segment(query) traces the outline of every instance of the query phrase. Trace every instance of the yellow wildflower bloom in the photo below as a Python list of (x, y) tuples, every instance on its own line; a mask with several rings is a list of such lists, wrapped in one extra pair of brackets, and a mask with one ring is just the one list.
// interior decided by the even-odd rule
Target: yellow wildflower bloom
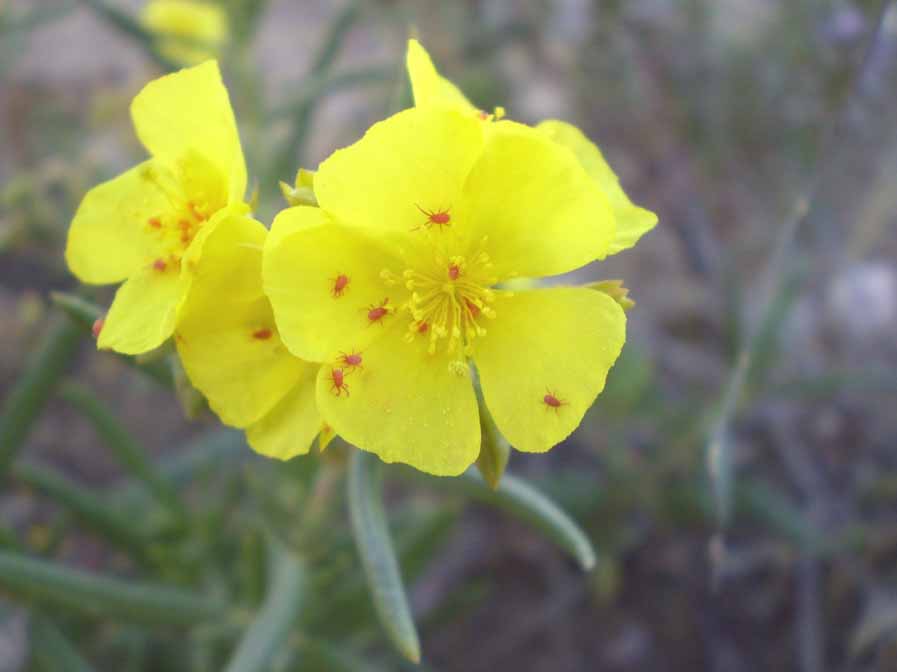
[(614, 238), (614, 217), (607, 199), (570, 152), (531, 128), (513, 122), (497, 121), (488, 133), (476, 117), (444, 108), (413, 108), (373, 126), (362, 140), (328, 158), (315, 175), (315, 192), (320, 208), (297, 206), (279, 213), (265, 246), (263, 279), (284, 343), (297, 357), (322, 362), (317, 381), (317, 404), (324, 420), (348, 441), (389, 461), (400, 461), (437, 475), (457, 475), (476, 460), (480, 447), (480, 426), (472, 362), (488, 408), (501, 432), (519, 450), (543, 453), (572, 433), (601, 389), (625, 339), (625, 316), (620, 306), (603, 292), (571, 287), (510, 292), (495, 287), (506, 279), (561, 274), (605, 256)]
[(288, 352), (281, 342), (269, 302), (263, 294), (261, 277), (262, 253), (267, 231), (262, 224), (243, 215), (227, 215), (205, 239), (202, 258), (195, 268), (193, 286), (183, 307), (175, 338), (179, 355), (190, 380), (205, 397), (222, 422), (245, 430), (250, 444), (257, 452), (281, 459), (307, 453), (314, 438), (322, 428), (315, 402), (315, 383), (319, 365), (302, 361)]
[(187, 295), (192, 281), (191, 267), (200, 258), (204, 238), (221, 218), (232, 211), (245, 212), (246, 169), (232, 109), (216, 63), (212, 61), (163, 77), (148, 84), (132, 101), (131, 114), (137, 135), (152, 157), (113, 179), (94, 187), (85, 195), (73, 219), (68, 235), (66, 258), (69, 268), (83, 283), (108, 284), (126, 281), (119, 288), (98, 338), (98, 346), (129, 354), (144, 353), (162, 344), (174, 331), (180, 306)]
[(223, 8), (215, 4), (190, 0), (151, 0), (144, 6), (140, 17), (142, 25), (155, 36), (159, 53), (178, 64), (193, 65), (216, 56), (228, 38), (228, 25), (227, 16)]
[[(604, 191), (610, 202), (617, 222), (617, 229), (608, 254), (614, 254), (635, 245), (640, 237), (655, 227), (658, 219), (654, 213), (633, 204), (623, 190), (616, 175), (604, 158), (599, 148), (586, 137), (578, 128), (566, 122), (555, 120), (545, 120), (535, 127), (554, 141), (572, 151), (586, 171)], [(428, 53), (417, 40), (411, 39), (408, 44), (406, 62), (416, 107), (448, 107), (489, 121), (494, 117), (477, 109), (455, 85), (438, 73)], [(499, 107), (497, 116), (503, 115), (504, 109)]]

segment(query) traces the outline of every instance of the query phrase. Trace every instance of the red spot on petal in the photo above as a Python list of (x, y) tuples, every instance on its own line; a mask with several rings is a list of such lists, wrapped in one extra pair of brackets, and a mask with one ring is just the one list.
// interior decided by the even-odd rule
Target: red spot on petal
[(263, 328), (257, 330), (253, 332), (252, 337), (257, 340), (267, 340), (271, 338), (273, 334), (272, 330), (268, 328)]
[(152, 266), (154, 270), (162, 272), (166, 270), (168, 264), (161, 258), (154, 261)]
[(153, 217), (148, 220), (149, 226), (153, 228), (157, 229), (161, 228), (162, 224), (160, 217)]

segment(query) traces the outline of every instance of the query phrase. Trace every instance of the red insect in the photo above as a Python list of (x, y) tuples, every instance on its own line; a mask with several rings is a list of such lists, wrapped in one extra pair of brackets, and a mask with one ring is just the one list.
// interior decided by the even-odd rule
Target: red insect
[(166, 262), (160, 258), (154, 261), (152, 265), (153, 269), (157, 271), (162, 272), (166, 270), (167, 266)]
[(548, 409), (552, 409), (557, 413), (561, 407), (567, 405), (567, 401), (559, 398), (549, 390), (548, 390), (543, 398), (543, 402)]
[(272, 330), (268, 328), (262, 328), (253, 332), (252, 337), (257, 340), (267, 340), (271, 338), (273, 334)]
[(92, 334), (95, 339), (99, 338), (101, 332), (104, 326), (105, 318), (102, 317), (95, 320), (92, 326)]
[(477, 318), (481, 311), (479, 307), (469, 299), (464, 299), (466, 306), (472, 317)]
[(379, 322), (390, 312), (388, 306), (389, 299), (387, 296), (379, 305), (375, 304), (371, 304), (368, 308), (367, 316), (370, 324)]
[(331, 294), (334, 298), (338, 298), (342, 296), (350, 283), (350, 278), (343, 274), (339, 274), (332, 280), (333, 284), (331, 290)]
[(342, 396), (342, 393), (345, 392), (346, 396), (349, 397), (349, 388), (344, 379), (344, 371), (340, 368), (334, 368), (331, 372), (331, 391), (338, 397)]
[(350, 372), (356, 368), (363, 369), (362, 362), (362, 355), (358, 352), (347, 353), (341, 352), (341, 357), (339, 358), (339, 362), (350, 370)]
[(448, 269), (448, 275), (449, 279), (453, 281), (458, 279), (461, 275), (461, 271), (460, 267), (456, 264), (451, 264)]
[(153, 217), (148, 220), (149, 226), (153, 228), (157, 229), (161, 228), (162, 224), (160, 217)]
[(425, 321), (421, 321), (418, 325), (417, 329), (418, 333), (423, 334), (427, 333), (429, 330), (429, 324)]
[[(434, 225), (438, 226), (441, 230), (443, 226), (447, 226), (450, 225), (451, 218), (449, 209), (433, 211), (427, 210), (416, 204), (415, 207), (423, 214), (427, 216), (427, 221), (422, 225), (429, 230)], [(419, 227), (415, 227), (416, 231)]]

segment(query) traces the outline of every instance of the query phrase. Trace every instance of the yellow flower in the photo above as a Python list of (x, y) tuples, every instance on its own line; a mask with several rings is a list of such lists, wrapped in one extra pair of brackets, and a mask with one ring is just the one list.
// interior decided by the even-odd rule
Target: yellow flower
[(514, 277), (538, 277), (565, 273), (606, 255), (614, 238), (614, 216), (604, 195), (570, 152), (531, 128), (511, 122), (496, 122), (489, 131), (472, 115), (440, 108), (415, 108), (400, 113), (372, 127), (360, 142), (329, 157), (315, 175), (315, 192), (320, 208), (298, 206), (279, 213), (265, 247), (262, 277), (285, 345), (298, 357), (323, 363), (317, 377), (317, 404), (324, 420), (348, 441), (389, 461), (400, 461), (437, 475), (457, 475), (476, 460), (480, 447), (480, 426), (474, 374), (497, 426), (517, 450), (544, 452), (572, 433), (601, 389), (625, 339), (625, 316), (620, 306), (603, 292), (571, 287), (509, 292), (495, 286)]
[[(262, 224), (243, 215), (227, 215), (205, 239), (202, 258), (196, 266), (192, 290), (183, 307), (175, 338), (179, 355), (191, 382), (207, 399), (210, 406), (224, 423), (246, 430), (249, 443), (259, 453), (282, 459), (308, 452), (314, 438), (321, 430), (321, 421), (315, 403), (315, 382), (319, 365), (307, 363), (291, 355), (282, 344), (269, 303), (262, 291), (262, 251), (267, 232)], [(332, 436), (322, 438), (322, 448)]]
[(118, 290), (98, 339), (98, 346), (129, 354), (143, 353), (162, 344), (174, 331), (180, 307), (191, 286), (191, 268), (200, 258), (204, 238), (222, 217), (233, 211), (245, 212), (246, 169), (233, 114), (216, 62), (210, 62), (152, 81), (133, 99), (131, 113), (136, 133), (152, 157), (113, 179), (91, 189), (82, 200), (69, 230), (66, 252), (68, 267), (81, 281), (91, 284), (108, 284), (126, 281)]
[[(585, 170), (604, 191), (609, 200), (617, 222), (617, 229), (608, 254), (614, 254), (635, 245), (639, 238), (653, 228), (658, 220), (654, 213), (633, 204), (623, 190), (616, 175), (606, 161), (598, 147), (593, 143), (575, 126), (559, 120), (546, 120), (537, 125), (536, 129), (573, 152)], [(477, 109), (452, 82), (439, 75), (429, 55), (417, 40), (411, 39), (408, 44), (406, 62), (416, 106), (452, 108), (487, 121), (504, 114), (503, 108), (497, 108), (497, 115), (489, 115)]]
[(187, 0), (151, 0), (144, 7), (141, 13), (141, 24), (155, 36), (159, 53), (174, 62), (186, 65), (193, 65), (216, 56), (228, 38), (228, 27), (227, 16), (221, 7), (210, 3)]

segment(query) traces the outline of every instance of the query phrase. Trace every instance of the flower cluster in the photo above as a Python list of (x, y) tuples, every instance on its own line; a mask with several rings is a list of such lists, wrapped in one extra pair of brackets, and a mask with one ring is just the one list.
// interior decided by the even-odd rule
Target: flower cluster
[(301, 171), (295, 188), (281, 184), (291, 206), (276, 216), (270, 231), (253, 219), (245, 200), (246, 170), (233, 115), (216, 63), (210, 62), (158, 79), (143, 90), (132, 103), (133, 125), (152, 158), (87, 193), (72, 223), (67, 250), (69, 267), (84, 283), (122, 282), (98, 338), (99, 347), (136, 355), (173, 339), (186, 373), (224, 423), (243, 428), (254, 450), (283, 459), (308, 452), (317, 435), (322, 449), (335, 434), (388, 462), (399, 461), (436, 475), (459, 475), (477, 459), (481, 445), (481, 415), (487, 412), (514, 449), (543, 453), (570, 435), (600, 392), (625, 340), (625, 290), (614, 284), (545, 287), (519, 281), (563, 274), (630, 247), (657, 223), (655, 215), (630, 203), (600, 151), (577, 128), (556, 120), (528, 126), (476, 109), (454, 85), (440, 76), (423, 48), (412, 39), (407, 62), (416, 105), (372, 126), (360, 141), (331, 155), (315, 172)]

